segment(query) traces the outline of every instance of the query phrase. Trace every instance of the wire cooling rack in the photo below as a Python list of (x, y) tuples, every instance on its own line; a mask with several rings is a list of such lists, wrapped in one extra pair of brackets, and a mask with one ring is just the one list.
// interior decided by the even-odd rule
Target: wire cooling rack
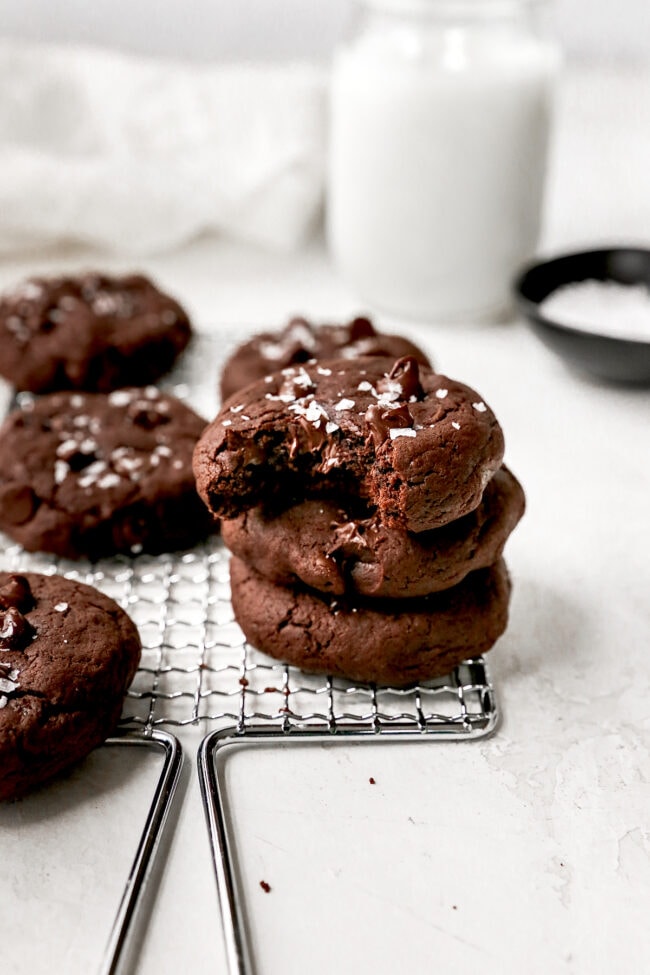
[[(229, 833), (224, 790), (220, 782), (218, 756), (233, 744), (287, 744), (294, 741), (328, 742), (461, 739), (482, 738), (495, 730), (499, 715), (494, 691), (483, 657), (468, 659), (446, 676), (405, 689), (356, 684), (337, 678), (312, 675), (272, 660), (248, 644), (234, 619), (230, 598), (228, 554), (217, 535), (186, 552), (160, 555), (118, 556), (93, 563), (30, 553), (0, 537), (0, 570), (56, 573), (97, 587), (122, 605), (138, 626), (143, 646), (141, 663), (126, 698), (122, 719), (123, 736), (109, 743), (143, 744), (147, 742), (165, 752), (165, 762), (102, 963), (101, 975), (110, 975), (122, 971), (123, 950), (173, 796), (180, 769), (181, 749), (173, 731), (184, 736), (193, 729), (201, 735), (198, 768), (222, 910), (230, 973), (249, 973), (252, 969), (247, 947), (245, 911), (235, 878), (233, 845)], [(216, 411), (215, 377), (227, 343), (222, 336), (198, 336), (165, 386), (208, 418)]]

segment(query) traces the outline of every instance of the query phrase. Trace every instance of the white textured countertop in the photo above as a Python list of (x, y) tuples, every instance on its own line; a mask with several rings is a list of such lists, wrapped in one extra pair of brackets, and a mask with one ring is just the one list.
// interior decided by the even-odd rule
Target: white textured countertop
[[(430, 351), (439, 369), (478, 388), (494, 409), (506, 433), (506, 459), (526, 488), (529, 510), (505, 550), (514, 583), (510, 627), (489, 658), (504, 717), (495, 737), (483, 742), (341, 746), (238, 752), (226, 766), (254, 952), (260, 973), (390, 972), (436, 967), (451, 975), (562, 972), (589, 975), (650, 970), (650, 697), (650, 503), (650, 391), (606, 387), (568, 372), (520, 322), (501, 326), (412, 328), (408, 331)], [(151, 780), (151, 763), (102, 752), (65, 782), (0, 811), (2, 973), (82, 975), (95, 969), (116, 907)], [(650, 226), (650, 124), (649, 75), (620, 77), (581, 73), (563, 88), (548, 204), (546, 250), (605, 240), (642, 241)], [(201, 328), (233, 326), (233, 333), (282, 322), (293, 311), (328, 319), (360, 310), (357, 300), (334, 277), (318, 245), (290, 258), (207, 241), (143, 265), (187, 304)], [(217, 901), (194, 764), (199, 731), (182, 735), (187, 757), (179, 811), (136, 970), (144, 975), (225, 971)], [(95, 264), (101, 259), (78, 253), (0, 265), (0, 286), (35, 270)]]

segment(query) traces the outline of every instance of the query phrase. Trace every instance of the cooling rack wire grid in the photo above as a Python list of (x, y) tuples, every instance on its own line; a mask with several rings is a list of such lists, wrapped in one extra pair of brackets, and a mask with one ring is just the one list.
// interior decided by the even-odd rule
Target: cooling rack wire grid
[(247, 644), (232, 614), (228, 576), (228, 554), (217, 536), (186, 553), (157, 556), (115, 557), (91, 565), (24, 552), (17, 546), (7, 546), (0, 557), (0, 566), (11, 571), (56, 572), (100, 588), (127, 610), (139, 628), (143, 645), (142, 660), (124, 706), (123, 722), (148, 733), (157, 728), (180, 729), (194, 726), (203, 732), (232, 726), (240, 735), (262, 726), (282, 734), (307, 727), (334, 732), (343, 729), (382, 732), (396, 726), (424, 734), (444, 730), (461, 734), (484, 733), (495, 717), (494, 693), (481, 658), (463, 663), (448, 676), (404, 690), (354, 684), (340, 679), (304, 674), (300, 670), (271, 660)]

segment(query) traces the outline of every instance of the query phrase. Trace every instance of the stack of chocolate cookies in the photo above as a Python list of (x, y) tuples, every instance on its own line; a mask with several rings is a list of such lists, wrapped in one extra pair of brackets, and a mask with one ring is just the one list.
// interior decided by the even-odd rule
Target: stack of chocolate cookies
[(510, 585), (501, 550), (523, 512), (525, 495), (514, 476), (503, 466), (504, 436), (492, 411), (473, 389), (436, 373), (413, 357), (374, 356), (313, 361), (286, 367), (232, 394), (201, 438), (193, 456), (198, 491), (214, 515), (222, 519), (222, 537), (231, 550), (232, 599), (235, 615), (248, 640), (262, 651), (308, 671), (333, 674), (357, 681), (403, 686), (444, 674), (464, 659), (488, 651), (506, 627)]

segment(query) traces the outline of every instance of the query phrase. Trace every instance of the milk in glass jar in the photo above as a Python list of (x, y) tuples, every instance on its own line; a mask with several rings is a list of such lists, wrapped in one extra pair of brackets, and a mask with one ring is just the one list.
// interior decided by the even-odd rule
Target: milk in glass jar
[(540, 3), (533, 0), (366, 0), (358, 5), (354, 35), (335, 53), (331, 93), (331, 132), (328, 183), (327, 233), (331, 255), (341, 274), (364, 300), (384, 311), (419, 320), (488, 319), (501, 316), (509, 307), (510, 284), (516, 269), (532, 256), (538, 239), (546, 162), (552, 87), (558, 61), (557, 49), (540, 28)]

